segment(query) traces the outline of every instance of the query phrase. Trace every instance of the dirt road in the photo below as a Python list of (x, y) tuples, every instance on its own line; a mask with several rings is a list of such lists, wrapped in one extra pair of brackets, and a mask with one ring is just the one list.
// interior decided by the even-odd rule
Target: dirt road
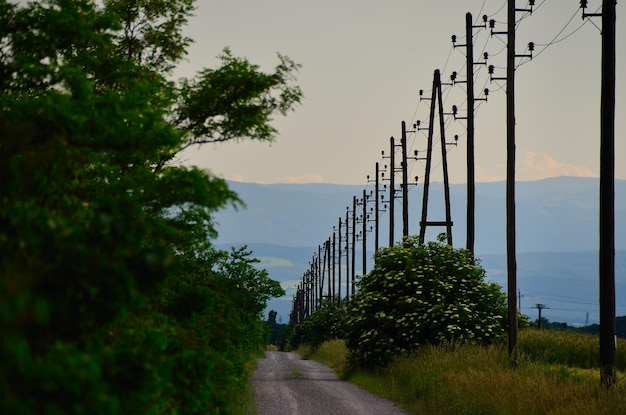
[(251, 379), (255, 392), (257, 406), (259, 415), (375, 415), (407, 415), (390, 402), (373, 395), (351, 383), (339, 380), (333, 370), (319, 363), (313, 361), (303, 360), (295, 353), (276, 352), (265, 352), (265, 359), (258, 359), (258, 366)]

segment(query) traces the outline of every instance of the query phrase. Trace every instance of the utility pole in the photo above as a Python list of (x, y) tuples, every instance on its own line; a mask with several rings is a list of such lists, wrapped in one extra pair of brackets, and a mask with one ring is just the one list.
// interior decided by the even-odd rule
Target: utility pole
[[(473, 28), (487, 28), (487, 15), (483, 16), (483, 25), (473, 25), (473, 19), (471, 13), (466, 13), (466, 45), (456, 45), (456, 36), (452, 36), (452, 40), (454, 47), (466, 47), (466, 76), (467, 90), (467, 116), (462, 118), (467, 120), (466, 134), (467, 136), (467, 149), (466, 153), (467, 169), (467, 214), (466, 249), (474, 256), (475, 232), (475, 153), (474, 151), (475, 129), (474, 125), (475, 101), (480, 100), (486, 101), (488, 96), (489, 90), (485, 88), (485, 98), (475, 98), (474, 85), (474, 63)], [(488, 53), (484, 54), (485, 61), (479, 64), (486, 64)], [(462, 81), (455, 81), (456, 76), (453, 74), (453, 82), (459, 83)], [(455, 119), (462, 119), (461, 117), (455, 117)]]
[(335, 297), (335, 289), (336, 267), (336, 233), (334, 230), (332, 238), (332, 294), (331, 299), (332, 297), (332, 302), (334, 305)]
[(332, 274), (331, 267), (332, 256), (331, 243), (331, 239), (329, 236), (329, 238), (326, 242), (327, 264), (328, 264), (327, 270), (328, 268), (328, 284), (327, 293), (328, 301), (328, 305), (332, 304), (333, 299), (332, 296), (331, 289), (332, 291), (331, 276), (331, 272)]
[[(366, 238), (367, 230), (368, 215), (367, 212), (367, 199), (368, 197), (365, 188), (363, 191), (363, 219), (362, 234), (363, 232), (362, 241), (363, 242), (362, 249), (362, 275), (364, 276), (366, 273), (366, 261), (367, 253), (366, 255), (367, 243), (367, 236)], [(354, 276), (353, 274), (353, 295), (354, 293)]]
[(409, 236), (409, 223), (408, 200), (408, 174), (407, 151), (407, 140), (406, 133), (407, 133), (405, 120), (401, 124), (402, 132), (401, 138), (402, 160), (401, 166), (402, 170), (402, 195), (403, 215), (402, 213), (403, 221), (403, 237)]
[[(425, 234), (427, 226), (445, 226), (447, 231), (447, 239), (448, 245), (452, 246), (452, 227), (449, 183), (448, 176), (447, 153), (446, 146), (451, 143), (446, 143), (445, 136), (445, 124), (443, 108), (440, 72), (437, 68), (434, 73), (431, 103), (428, 131), (428, 146), (427, 150), (422, 209), (420, 228), (420, 243), (425, 244)], [(439, 123), (441, 138), (442, 166), (443, 170), (445, 209), (445, 213), (446, 217), (445, 221), (427, 221), (429, 188), (432, 160), (432, 152), (435, 123), (435, 105), (438, 100)]]
[[(342, 275), (341, 268), (342, 246), (342, 220), (339, 216), (338, 223), (338, 233), (339, 231), (338, 240), (338, 257), (337, 261), (338, 269), (338, 284), (337, 289), (338, 293), (337, 300), (337, 304), (340, 308), (341, 304), (341, 281)], [(346, 239), (347, 241), (347, 236)]]
[[(494, 32), (495, 20), (490, 20), (491, 35), (502, 34), (507, 34), (507, 74), (506, 78), (507, 110), (507, 164), (506, 195), (506, 230), (507, 252), (507, 290), (508, 312), (508, 351), (512, 364), (517, 365), (519, 356), (518, 343), (517, 283), (516, 264), (516, 221), (515, 198), (515, 168), (516, 164), (515, 157), (516, 150), (515, 127), (515, 59), (519, 57), (528, 57), (532, 59), (533, 43), (529, 43), (530, 55), (517, 55), (515, 43), (516, 12), (533, 12), (534, 0), (529, 1), (530, 9), (516, 9), (514, 0), (508, 0), (507, 17), (507, 32)], [(493, 76), (494, 66), (489, 65), (489, 74)], [(491, 76), (491, 80), (502, 79)]]
[(394, 224), (395, 208), (394, 210), (395, 202), (395, 148), (394, 137), (390, 137), (390, 174), (389, 181), (390, 179), (389, 200), (389, 223), (390, 221), (389, 229), (389, 247), (393, 246), (395, 241), (394, 234), (395, 222)]
[[(318, 308), (322, 308), (322, 302), (324, 290), (324, 268), (326, 265), (326, 257), (322, 258), (322, 246), (318, 244), (317, 249), (317, 268), (319, 279), (318, 288), (319, 286), (318, 304)], [(323, 254), (326, 255), (326, 253)]]
[(550, 308), (543, 304), (536, 304), (531, 308), (535, 308), (538, 309), (538, 318), (537, 329), (540, 330), (541, 330), (542, 320), (542, 311), (543, 309), (547, 309)]
[[(380, 171), (379, 164), (380, 163), (376, 162), (375, 167), (375, 181), (374, 179), (375, 186), (373, 199), (374, 205), (374, 248), (375, 252), (378, 251), (379, 245), (379, 215), (381, 211), (379, 207), (379, 203), (383, 203), (384, 195), (381, 195), (380, 184)], [(367, 178), (368, 183), (371, 182), (369, 174)], [(383, 158), (384, 156), (384, 150), (383, 152)]]
[(600, 365), (601, 385), (607, 389), (616, 385), (617, 379), (615, 363), (616, 351), (615, 281), (615, 214), (614, 199), (615, 163), (615, 129), (614, 125), (615, 119), (616, 39), (616, 0), (603, 0), (602, 11), (599, 15), (594, 13), (586, 14), (587, 0), (582, 0), (583, 18), (601, 16), (602, 24), (601, 102), (600, 117), (600, 176), (599, 231), (599, 285), (600, 325)]
[(515, 194), (515, 99), (514, 91), (515, 77), (515, 0), (508, 0), (507, 29), (507, 145), (507, 173), (506, 188), (507, 238), (508, 312), (508, 327), (509, 355), (513, 363), (517, 365), (519, 355), (518, 348), (518, 326), (516, 304), (517, 285), (516, 272), (516, 239)]
[(349, 282), (347, 278), (347, 282), (348, 284), (346, 288), (346, 292), (348, 295), (348, 287), (351, 287), (352, 295), (354, 295), (355, 268), (355, 262), (356, 246), (355, 242), (356, 234), (356, 210), (357, 200), (356, 196), (353, 196), (352, 221), (352, 233), (351, 237), (352, 241), (351, 262), (351, 277)]

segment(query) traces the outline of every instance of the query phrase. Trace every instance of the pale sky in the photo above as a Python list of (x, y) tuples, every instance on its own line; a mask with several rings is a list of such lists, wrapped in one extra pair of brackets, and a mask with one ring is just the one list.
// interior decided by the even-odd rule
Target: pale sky
[[(389, 137), (400, 139), (403, 119), (410, 126), (418, 119), (427, 124), (430, 102), (419, 100), (418, 90), (431, 91), (434, 69), (441, 69), (443, 82), (448, 82), (452, 70), (459, 73), (458, 80), (465, 79), (465, 47), (452, 48), (451, 35), (457, 35), (457, 44), (465, 45), (465, 13), (471, 12), (477, 25), (484, 13), (497, 21), (496, 31), (506, 31), (506, 0), (342, 0), (299, 1), (295, 0), (201, 0), (186, 33), (195, 40), (186, 62), (179, 67), (175, 75), (191, 77), (199, 69), (218, 65), (217, 55), (228, 45), (235, 56), (244, 56), (267, 72), (277, 64), (276, 52), (287, 55), (302, 66), (297, 78), (305, 96), (300, 106), (286, 117), (277, 116), (273, 123), (279, 132), (275, 143), (259, 143), (248, 140), (189, 148), (179, 160), (186, 165), (196, 165), (229, 180), (263, 183), (309, 183), (366, 184), (366, 175), (374, 176), (375, 162), (381, 161), (381, 149), (389, 154)], [(534, 60), (520, 58), (516, 76), (517, 180), (533, 180), (560, 175), (599, 177), (601, 19), (595, 18), (583, 25), (578, 0), (537, 0), (534, 13), (520, 21), (517, 32), (517, 54), (525, 54), (528, 41), (536, 43)], [(476, 113), (476, 177), (478, 181), (505, 180), (506, 157), (505, 82), (490, 82), (484, 65), (475, 66), (476, 96), (487, 86), (490, 90), (489, 101), (480, 105)], [(626, 21), (620, 20), (621, 6), (617, 5), (616, 178), (626, 179), (626, 165), (619, 156), (626, 154), (626, 103), (626, 72)], [(487, 51), (499, 77), (506, 77), (506, 37), (489, 35), (489, 29), (474, 29), (475, 62), (482, 59), (482, 52)], [(458, 133), (460, 142), (447, 153), (451, 183), (466, 182), (465, 121), (449, 119), (445, 134), (449, 141)], [(443, 87), (445, 112), (457, 105), (462, 116), (465, 110), (465, 84)], [(409, 150), (426, 150), (426, 134), (422, 132), (408, 135)], [(434, 150), (432, 181), (442, 181), (440, 146)], [(413, 162), (410, 175), (424, 177), (424, 162)], [(595, 12), (603, 1), (590, 0), (588, 12)], [(527, 1), (518, 0), (517, 8), (527, 8)]]

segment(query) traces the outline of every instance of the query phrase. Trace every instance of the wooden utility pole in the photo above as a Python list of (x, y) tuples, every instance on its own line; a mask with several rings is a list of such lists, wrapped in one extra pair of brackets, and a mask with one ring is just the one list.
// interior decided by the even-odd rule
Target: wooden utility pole
[(550, 308), (543, 304), (536, 304), (531, 308), (535, 308), (538, 309), (538, 315), (537, 326), (537, 330), (541, 330), (542, 328), (542, 310), (545, 309)]
[(601, 102), (600, 173), (600, 233), (599, 242), (600, 324), (600, 363), (601, 383), (606, 389), (617, 384), (615, 363), (616, 351), (615, 284), (615, 214), (614, 201), (615, 161), (614, 142), (616, 55), (615, 49), (616, 31), (616, 0), (604, 0), (602, 8), (602, 63)]
[[(446, 140), (445, 139), (445, 124), (442, 97), (442, 92), (440, 72), (437, 68), (434, 73), (433, 85), (431, 101), (431, 107), (429, 119), (428, 134), (428, 144), (426, 162), (422, 208), (420, 227), (420, 243), (425, 243), (425, 237), (426, 227), (431, 226), (445, 226), (447, 231), (447, 239), (448, 245), (452, 246), (452, 227), (449, 184), (448, 175)], [(441, 135), (442, 162), (444, 185), (445, 211), (446, 218), (445, 221), (428, 221), (427, 219), (429, 190), (432, 161), (432, 154), (433, 138), (435, 126), (435, 106), (438, 99), (439, 126)]]
[(403, 236), (409, 236), (409, 222), (408, 199), (408, 174), (407, 151), (407, 136), (406, 124), (403, 120), (401, 124), (402, 132), (401, 140), (402, 160), (401, 166), (402, 172), (402, 203), (403, 209), (402, 213), (403, 221)]
[[(367, 230), (368, 215), (367, 212), (367, 196), (365, 188), (363, 191), (363, 215), (362, 234), (363, 232), (362, 241), (362, 275), (364, 276), (366, 273), (366, 260), (367, 256), (366, 252), (367, 246), (367, 236), (366, 238)], [(353, 280), (353, 291), (354, 289), (354, 278)]]
[(466, 235), (466, 248), (474, 256), (475, 224), (475, 166), (474, 143), (474, 116), (475, 108), (474, 85), (474, 68), (473, 35), (473, 26), (472, 15), (468, 12), (466, 15), (466, 71), (467, 93), (467, 149), (466, 153), (467, 169), (467, 195), (466, 224), (467, 228)]
[(508, 350), (511, 361), (516, 365), (518, 361), (518, 316), (517, 309), (516, 246), (515, 173), (515, 155), (516, 151), (515, 136), (515, 93), (514, 89), (515, 81), (515, 29), (516, 17), (515, 0), (508, 0), (507, 29), (507, 85), (506, 89), (507, 99), (507, 159), (506, 202), (507, 278), (508, 310)]
[(380, 173), (379, 168), (379, 164), (380, 163), (376, 162), (375, 167), (375, 192), (374, 190), (375, 196), (375, 204), (374, 202), (375, 210), (375, 252), (378, 251), (379, 245), (379, 203), (380, 201), (379, 196), (380, 192), (379, 183), (379, 175)]
[[(352, 237), (351, 244), (352, 242), (351, 265), (351, 285), (350, 283), (352, 293), (354, 296), (355, 290), (354, 286), (355, 280), (355, 266), (356, 244), (356, 212), (357, 200), (356, 196), (353, 196), (352, 222)], [(346, 289), (348, 293), (348, 285)]]
[(328, 274), (328, 284), (327, 293), (328, 301), (328, 305), (332, 304), (333, 300), (332, 293), (332, 285), (331, 280), (331, 276), (333, 272), (331, 268), (331, 261), (333, 261), (333, 253), (334, 246), (331, 247), (331, 239), (330, 236), (326, 243), (327, 260), (328, 268), (327, 266)]
[[(340, 308), (341, 304), (341, 284), (342, 272), (341, 268), (342, 250), (342, 219), (343, 218), (339, 217), (338, 222), (338, 238), (337, 257), (338, 277), (337, 282), (338, 280), (337, 291), (337, 304)], [(347, 241), (347, 236), (346, 239)]]
[(395, 241), (394, 232), (395, 225), (394, 221), (395, 211), (394, 207), (395, 205), (395, 148), (394, 137), (390, 137), (390, 174), (389, 181), (390, 179), (389, 198), (389, 247), (393, 246)]
[(332, 302), (334, 305), (335, 297), (336, 297), (335, 292), (336, 267), (336, 232), (333, 232), (332, 241), (332, 294), (331, 296)]

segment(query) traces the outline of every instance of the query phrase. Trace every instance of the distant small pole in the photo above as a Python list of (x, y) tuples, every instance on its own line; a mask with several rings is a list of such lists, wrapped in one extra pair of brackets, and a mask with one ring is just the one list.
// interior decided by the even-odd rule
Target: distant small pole
[(403, 209), (402, 213), (403, 221), (403, 237), (409, 236), (409, 224), (408, 201), (408, 174), (407, 151), (407, 135), (406, 124), (403, 120), (401, 124), (402, 132), (401, 140), (402, 160), (401, 166), (402, 174), (402, 203)]
[(542, 310), (545, 309), (550, 308), (543, 304), (534, 304), (536, 305), (532, 307), (538, 309), (538, 318), (537, 329), (540, 330), (541, 330), (542, 326)]
[(342, 275), (341, 268), (342, 244), (342, 220), (339, 216), (338, 223), (338, 233), (339, 231), (338, 240), (338, 257), (337, 261), (338, 271), (338, 283), (337, 290), (338, 294), (337, 299), (337, 305), (341, 307), (341, 279)]
[(390, 222), (389, 229), (389, 247), (393, 246), (395, 241), (394, 234), (394, 229), (395, 225), (394, 220), (395, 213), (394, 209), (395, 201), (395, 150), (394, 137), (390, 137), (390, 174), (389, 181), (390, 179), (389, 200), (389, 213), (390, 217), (389, 222)]
[[(367, 243), (367, 236), (366, 238), (367, 230), (367, 224), (368, 220), (367, 209), (367, 196), (365, 188), (363, 191), (363, 225), (362, 230), (363, 234), (362, 243), (363, 241), (362, 250), (362, 275), (364, 276), (366, 273), (366, 261), (367, 253), (366, 255)], [(352, 287), (354, 295), (354, 284), (355, 282), (353, 277), (353, 285)], [(354, 273), (353, 276), (354, 278)]]
[(375, 220), (375, 251), (378, 251), (379, 245), (379, 187), (379, 182), (380, 178), (379, 164), (380, 163), (376, 162), (375, 175), (376, 179), (375, 180)]

